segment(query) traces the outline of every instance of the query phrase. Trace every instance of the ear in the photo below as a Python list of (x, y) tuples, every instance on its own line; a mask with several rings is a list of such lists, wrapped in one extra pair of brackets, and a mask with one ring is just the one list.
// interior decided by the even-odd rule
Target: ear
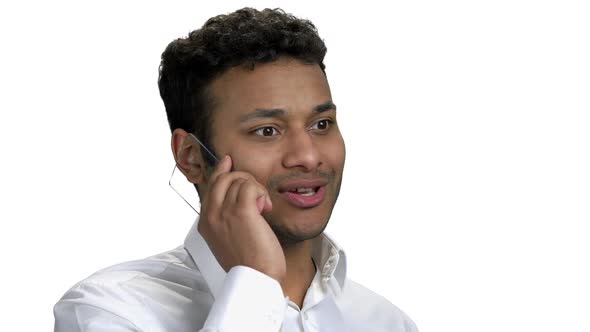
[(196, 184), (198, 184), (204, 181), (205, 172), (205, 165), (201, 155), (200, 149), (197, 142), (183, 129), (178, 128), (173, 131), (171, 139), (171, 146), (174, 158), (178, 168), (186, 177), (189, 182)]

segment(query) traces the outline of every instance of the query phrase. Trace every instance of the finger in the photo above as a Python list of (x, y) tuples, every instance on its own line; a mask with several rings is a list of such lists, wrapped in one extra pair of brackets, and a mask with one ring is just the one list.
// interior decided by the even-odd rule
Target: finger
[(247, 180), (243, 178), (236, 178), (231, 184), (225, 196), (224, 202), (223, 203), (223, 207), (224, 209), (229, 208), (237, 203), (237, 199), (241, 185)]
[(257, 198), (257, 207), (259, 211), (259, 213), (271, 211), (272, 209), (272, 202), (270, 198), (270, 194), (267, 192), (265, 195)]
[(266, 204), (266, 196), (268, 196), (268, 193), (265, 187), (264, 187), (255, 181), (249, 180), (242, 184), (238, 195), (237, 202), (242, 209), (248, 209), (252, 207), (256, 207), (258, 213), (262, 212)]
[(260, 213), (264, 210), (265, 200), (265, 196), (261, 196), (263, 197), (258, 197), (256, 201), (256, 204), (258, 212)]
[(216, 210), (221, 208), (226, 198), (227, 192), (231, 185), (233, 181), (240, 178), (245, 180), (249, 180), (254, 178), (248, 173), (244, 172), (231, 172), (227, 173), (219, 174), (215, 181), (209, 189), (208, 196), (206, 201), (207, 207), (211, 213), (216, 214), (221, 212)]
[(268, 212), (272, 210), (272, 201), (269, 193), (269, 195), (266, 196), (265, 204), (263, 208), (263, 212)]
[(230, 156), (226, 154), (221, 160), (215, 168), (213, 172), (212, 171), (209, 181), (211, 187), (218, 179), (221, 174), (228, 173), (231, 169), (232, 165), (232, 161)]

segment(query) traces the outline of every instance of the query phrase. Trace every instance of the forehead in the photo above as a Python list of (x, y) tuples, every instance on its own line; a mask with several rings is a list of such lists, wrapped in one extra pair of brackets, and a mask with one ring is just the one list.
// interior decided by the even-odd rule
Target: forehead
[(231, 68), (214, 80), (209, 87), (209, 92), (214, 99), (215, 109), (213, 113), (213, 119), (237, 119), (243, 114), (259, 108), (281, 108), (292, 114), (301, 113), (310, 113), (314, 107), (332, 99), (330, 89), (326, 77), (318, 64), (306, 64), (296, 59), (290, 58), (280, 58), (272, 63), (257, 64), (253, 70), (240, 67)]

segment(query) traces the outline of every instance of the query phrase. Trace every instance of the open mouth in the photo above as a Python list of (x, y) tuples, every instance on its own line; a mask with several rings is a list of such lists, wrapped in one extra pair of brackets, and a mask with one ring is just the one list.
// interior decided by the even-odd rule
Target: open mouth
[(319, 205), (324, 201), (326, 190), (326, 185), (311, 187), (301, 187), (281, 192), (280, 191), (280, 195), (290, 204), (295, 207), (302, 208), (311, 208), (315, 207)]
[(288, 192), (307, 197), (312, 196), (316, 194), (320, 188), (320, 186), (316, 187), (304, 188), (298, 188), (290, 190)]

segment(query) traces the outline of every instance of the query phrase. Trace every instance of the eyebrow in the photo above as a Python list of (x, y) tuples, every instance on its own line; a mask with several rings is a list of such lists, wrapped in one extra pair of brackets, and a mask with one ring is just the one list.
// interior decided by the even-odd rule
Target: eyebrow
[[(255, 111), (244, 115), (240, 116), (240, 122), (246, 122), (258, 118), (264, 118), (279, 117), (284, 115), (288, 112), (284, 109), (278, 108), (265, 109), (261, 108), (257, 108)], [(331, 100), (315, 106), (314, 106), (312, 110), (313, 113), (320, 113), (325, 112), (331, 110), (336, 110), (336, 106)]]

